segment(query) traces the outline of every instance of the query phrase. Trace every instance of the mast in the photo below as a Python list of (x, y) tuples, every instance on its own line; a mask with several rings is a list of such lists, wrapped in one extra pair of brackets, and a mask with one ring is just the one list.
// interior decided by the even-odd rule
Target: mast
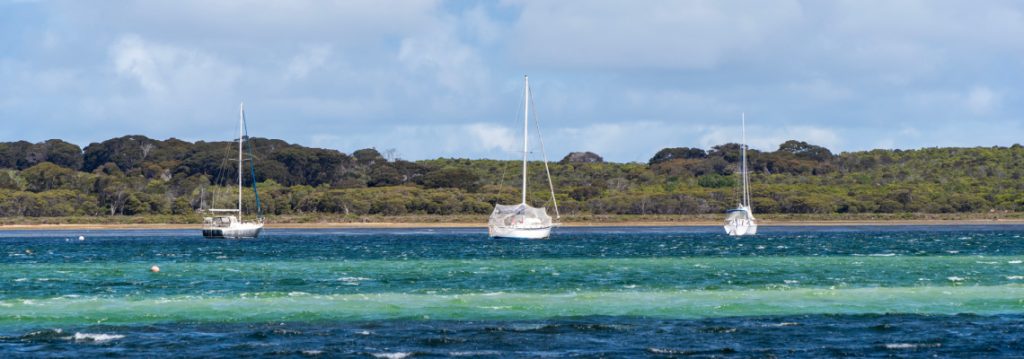
[(743, 205), (749, 208), (749, 198), (747, 158), (746, 159), (747, 147), (745, 133), (745, 113), (741, 113), (742, 153), (741, 152), (742, 162), (742, 180), (743, 190), (742, 197)]
[(525, 105), (524, 114), (524, 124), (523, 158), (522, 183), (522, 202), (525, 206), (527, 202), (526, 195), (527, 197), (527, 171), (528, 149), (528, 129), (529, 107), (529, 97), (530, 99), (528, 76), (524, 75), (525, 86), (524, 87), (524, 101)]
[(240, 119), (238, 153), (238, 220), (241, 221), (242, 217), (242, 176), (243, 156), (244, 118), (244, 103), (240, 103)]

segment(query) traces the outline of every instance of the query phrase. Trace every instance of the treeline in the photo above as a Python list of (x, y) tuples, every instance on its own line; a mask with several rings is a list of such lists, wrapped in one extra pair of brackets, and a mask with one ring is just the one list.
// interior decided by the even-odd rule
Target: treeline
[[(797, 141), (787, 141), (771, 152), (748, 150), (755, 212), (764, 213), (930, 213), (1024, 211), (1024, 150), (1021, 146), (981, 148), (932, 148), (917, 150), (877, 150), (836, 154), (823, 147)], [(191, 214), (202, 208), (232, 206), (237, 195), (233, 186), (237, 165), (237, 142), (188, 142), (175, 139), (157, 140), (141, 136), (125, 136), (82, 147), (59, 140), (0, 143), (0, 216), (99, 216), (163, 214)], [(334, 150), (304, 147), (279, 140), (256, 138), (251, 140), (256, 166), (256, 179), (264, 212), (270, 215), (317, 213), (401, 215), (406, 214), (483, 214), (491, 212), (494, 202), (515, 203), (519, 201), (520, 170), (516, 161), (449, 159), (410, 161), (388, 158), (372, 148), (347, 154)], [(732, 143), (707, 148), (663, 148), (646, 163), (606, 163), (595, 153), (572, 153), (550, 167), (562, 214), (714, 214), (736, 205), (740, 146)], [(531, 163), (531, 204), (550, 206), (542, 162)], [(250, 191), (244, 191), (245, 207), (253, 208), (255, 200)]]

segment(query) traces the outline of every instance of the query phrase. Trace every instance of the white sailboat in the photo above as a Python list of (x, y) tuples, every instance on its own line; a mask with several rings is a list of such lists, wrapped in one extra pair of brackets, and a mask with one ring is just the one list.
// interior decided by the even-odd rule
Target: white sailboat
[[(244, 103), (240, 107), (238, 155), (238, 197), (237, 208), (223, 209), (207, 209), (214, 214), (222, 214), (204, 218), (202, 233), (205, 238), (227, 238), (234, 239), (258, 237), (264, 226), (264, 219), (259, 213), (255, 221), (242, 221), (242, 199), (243, 153), (243, 144), (248, 138), (245, 124)], [(250, 161), (250, 170), (253, 176), (253, 190), (256, 195), (256, 207), (260, 208), (258, 192), (256, 192), (254, 169)]]
[(756, 235), (757, 229), (757, 221), (752, 212), (750, 201), (749, 181), (746, 151), (747, 153), (747, 147), (745, 135), (745, 114), (742, 115), (742, 130), (741, 161), (740, 170), (741, 174), (742, 190), (740, 203), (737, 208), (728, 210), (726, 216), (724, 228), (727, 234), (731, 236)]
[[(527, 202), (527, 179), (529, 114), (531, 97), (528, 77), (524, 76), (524, 127), (522, 174), (522, 202), (514, 205), (496, 204), (488, 223), (489, 236), (493, 238), (538, 239), (545, 239), (550, 237), (551, 228), (555, 225), (544, 207), (537, 208), (530, 206)], [(556, 221), (559, 217), (557, 203), (555, 199), (552, 182), (545, 152), (544, 162), (553, 204), (556, 216)], [(541, 140), (541, 146), (543, 154), (543, 141)]]

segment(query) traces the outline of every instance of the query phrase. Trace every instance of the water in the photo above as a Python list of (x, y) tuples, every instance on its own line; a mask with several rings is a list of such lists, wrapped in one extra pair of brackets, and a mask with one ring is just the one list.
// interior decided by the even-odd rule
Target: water
[[(898, 227), (765, 227), (759, 236), (736, 239), (719, 234), (720, 228), (560, 228), (549, 241), (491, 240), (479, 229), (393, 230), (269, 230), (256, 241), (204, 240), (191, 231), (0, 231), (0, 356), (152, 356), (170, 353), (207, 357), (236, 357), (245, 355), (405, 357), (597, 356), (798, 357), (843, 356), (1020, 356), (1024, 348), (1024, 226)], [(158, 264), (159, 274), (148, 270)]]

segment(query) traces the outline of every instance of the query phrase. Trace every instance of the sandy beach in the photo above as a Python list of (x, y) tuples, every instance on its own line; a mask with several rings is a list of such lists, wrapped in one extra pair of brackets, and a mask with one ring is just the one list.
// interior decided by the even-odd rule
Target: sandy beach
[[(910, 220), (786, 220), (775, 221), (762, 219), (760, 223), (762, 227), (781, 226), (881, 226), (904, 225), (1024, 225), (1024, 219), (974, 219), (940, 220), (932, 219)], [(403, 228), (486, 228), (486, 223), (460, 222), (323, 222), (309, 223), (270, 223), (265, 226), (269, 229), (306, 229), (329, 228), (374, 229)], [(200, 223), (193, 224), (22, 224), (0, 225), (0, 231), (5, 230), (128, 230), (151, 229), (195, 229), (201, 227)], [(562, 227), (666, 227), (679, 226), (686, 227), (717, 226), (721, 225), (720, 221), (700, 220), (688, 220), (684, 221), (629, 221), (607, 222), (564, 222)]]

